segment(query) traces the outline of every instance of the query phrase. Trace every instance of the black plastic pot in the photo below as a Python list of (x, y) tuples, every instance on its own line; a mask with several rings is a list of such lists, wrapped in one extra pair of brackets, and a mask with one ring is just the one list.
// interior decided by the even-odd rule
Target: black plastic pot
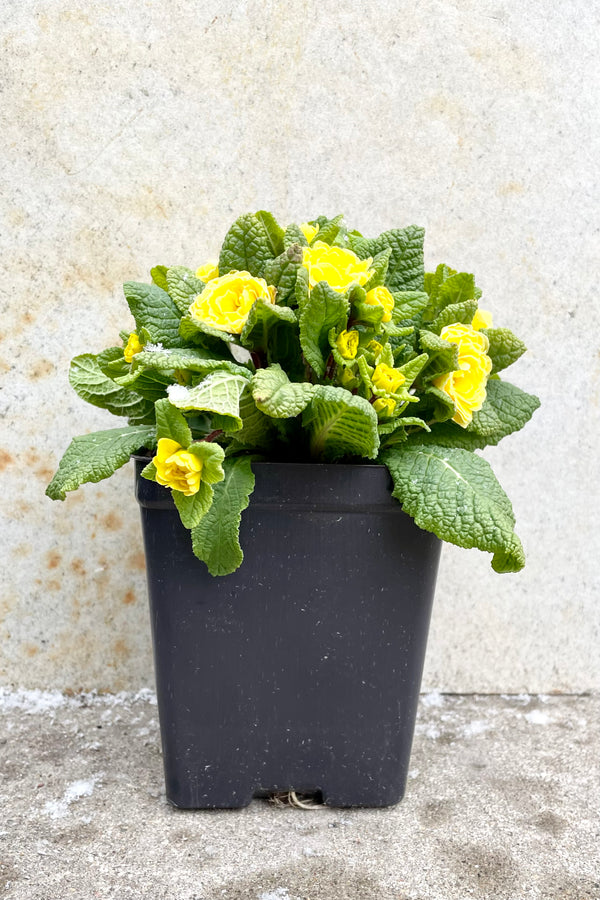
[(240, 569), (232, 575), (214, 579), (193, 555), (189, 533), (182, 526), (168, 490), (139, 476), (147, 460), (136, 459), (136, 495), (141, 507), (153, 634), (158, 702), (168, 800), (181, 808), (229, 808), (246, 806), (255, 796), (290, 790), (320, 794), (325, 804), (337, 807), (380, 807), (397, 803), (404, 794), (441, 542), (435, 536), (418, 528), (391, 496), (391, 481), (385, 467), (375, 465), (256, 463), (256, 488), (242, 517), (241, 542), (246, 557)]

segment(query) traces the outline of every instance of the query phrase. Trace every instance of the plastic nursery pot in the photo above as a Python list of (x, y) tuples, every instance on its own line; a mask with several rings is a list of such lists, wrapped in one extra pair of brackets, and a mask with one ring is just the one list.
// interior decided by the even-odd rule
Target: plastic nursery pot
[(233, 575), (213, 578), (192, 552), (190, 534), (182, 526), (168, 490), (139, 476), (148, 459), (136, 458), (136, 494), (141, 507), (153, 635), (158, 704), (168, 801), (180, 808), (233, 808), (246, 806), (254, 797), (287, 790), (319, 795), (325, 804), (336, 807), (378, 807), (396, 804), (404, 794), (441, 543), (435, 536), (418, 528), (391, 496), (391, 482), (386, 468), (378, 465), (255, 463), (256, 486), (248, 508), (243, 514), (240, 538), (246, 559)]

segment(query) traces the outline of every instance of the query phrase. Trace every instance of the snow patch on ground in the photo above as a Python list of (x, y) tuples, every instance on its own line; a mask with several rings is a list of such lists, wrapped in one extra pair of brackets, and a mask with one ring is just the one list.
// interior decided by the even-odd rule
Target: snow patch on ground
[(273, 891), (270, 891), (260, 894), (258, 900), (292, 900), (288, 891), (286, 888), (277, 888)]
[(42, 811), (51, 818), (56, 819), (64, 818), (68, 813), (70, 805), (74, 802), (82, 798), (91, 796), (97, 783), (101, 779), (103, 772), (88, 779), (75, 781), (68, 785), (61, 799), (47, 802)]
[(535, 709), (530, 712), (523, 715), (525, 719), (532, 724), (540, 725), (544, 725), (548, 724), (552, 721), (549, 715), (545, 712), (540, 710)]
[(463, 728), (461, 733), (463, 737), (470, 738), (485, 733), (492, 727), (490, 723), (483, 720), (474, 720), (474, 721), (467, 723)]
[(426, 707), (440, 707), (444, 705), (444, 698), (438, 690), (434, 690), (426, 694), (421, 695), (421, 703)]

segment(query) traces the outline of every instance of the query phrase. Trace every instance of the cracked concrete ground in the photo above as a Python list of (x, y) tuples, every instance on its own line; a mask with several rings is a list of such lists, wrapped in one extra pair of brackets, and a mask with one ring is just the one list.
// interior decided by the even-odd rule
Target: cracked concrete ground
[(156, 706), (152, 694), (65, 697), (57, 693), (0, 691), (0, 897), (24, 900), (91, 898), (202, 900), (460, 900), (469, 897), (515, 900), (598, 900), (600, 896), (600, 784), (598, 764), (600, 698), (586, 696), (512, 697), (426, 695), (422, 698), (406, 797), (397, 807), (383, 810), (281, 809), (258, 799), (242, 811), (184, 812), (171, 808), (164, 799)]

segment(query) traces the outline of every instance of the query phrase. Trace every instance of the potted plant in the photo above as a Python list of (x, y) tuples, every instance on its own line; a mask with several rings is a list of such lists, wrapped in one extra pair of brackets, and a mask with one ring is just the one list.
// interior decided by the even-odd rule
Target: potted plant
[(123, 288), (136, 328), (121, 333), (122, 345), (72, 360), (69, 382), (82, 399), (127, 419), (126, 426), (76, 437), (66, 451), (46, 493), (57, 500), (86, 481), (98, 482), (135, 456), (137, 496), (141, 506), (152, 617), (157, 684), (168, 798), (177, 806), (195, 808), (244, 806), (257, 794), (287, 790), (321, 793), (325, 803), (340, 806), (380, 806), (398, 802), (404, 791), (441, 540), (490, 552), (496, 572), (516, 572), (525, 564), (510, 502), (478, 451), (524, 426), (540, 402), (498, 374), (522, 355), (526, 346), (507, 328), (493, 326), (472, 275), (441, 265), (432, 273), (423, 272), (423, 228), (391, 229), (372, 239), (347, 228), (341, 216), (281, 227), (269, 212), (238, 217), (226, 235), (218, 259), (196, 267), (156, 266), (151, 284), (127, 283)]

